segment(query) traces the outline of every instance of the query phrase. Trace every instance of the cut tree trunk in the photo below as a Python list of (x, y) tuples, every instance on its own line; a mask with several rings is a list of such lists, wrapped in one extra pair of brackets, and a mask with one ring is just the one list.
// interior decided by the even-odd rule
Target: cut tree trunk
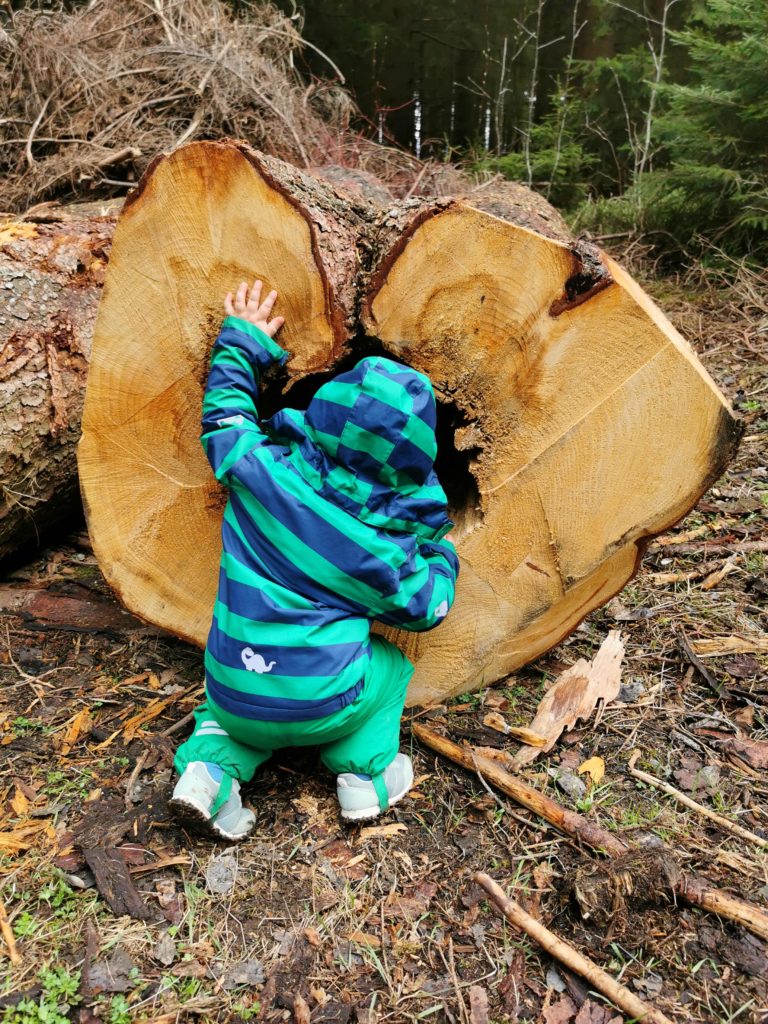
[(0, 223), (0, 481), (0, 559), (39, 535), (50, 523), (80, 506), (75, 457), (96, 313), (119, 202), (50, 209), (38, 218)]
[[(386, 631), (417, 664), (408, 702), (423, 703), (491, 683), (558, 642), (591, 610), (618, 592), (634, 573), (647, 540), (682, 517), (723, 469), (739, 436), (731, 409), (685, 342), (637, 284), (593, 246), (572, 241), (556, 211), (520, 185), (479, 191), (462, 199), (392, 201), (384, 211), (236, 143), (194, 143), (153, 164), (127, 203), (119, 222), (97, 326), (79, 456), (82, 486), (93, 545), (103, 571), (126, 605), (140, 616), (202, 645), (205, 641), (215, 594), (223, 496), (205, 461), (197, 435), (208, 356), (220, 321), (222, 296), (242, 279), (260, 277), (280, 291), (279, 312), (288, 319), (279, 339), (292, 354), (280, 403), (303, 405), (320, 383), (354, 357), (381, 349), (429, 374), (440, 400), (438, 469), (454, 508), (462, 567), (455, 609), (440, 629), (420, 635)], [(277, 385), (268, 386), (262, 409), (273, 411)], [(368, 337), (356, 331), (359, 316)]]

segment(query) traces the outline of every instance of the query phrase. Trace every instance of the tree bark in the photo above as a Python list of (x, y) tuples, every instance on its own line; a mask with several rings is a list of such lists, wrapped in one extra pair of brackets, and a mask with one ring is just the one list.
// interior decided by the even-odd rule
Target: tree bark
[(639, 287), (596, 247), (571, 240), (561, 219), (544, 200), (519, 186), (503, 186), (455, 199), (393, 201), (382, 209), (236, 143), (194, 143), (152, 163), (120, 218), (96, 332), (79, 456), (82, 486), (95, 553), (108, 579), (128, 607), (142, 617), (202, 645), (215, 596), (222, 496), (198, 445), (199, 413), (210, 347), (221, 317), (222, 296), (242, 279), (259, 277), (280, 292), (279, 311), (287, 320), (279, 340), (291, 352), (281, 397), (270, 384), (261, 404), (303, 405), (317, 386), (353, 357), (382, 349), (430, 375), (441, 404), (439, 471), (452, 499), (462, 565), (456, 606), (445, 625), (425, 635), (389, 633), (417, 664), (408, 701), (427, 702), (491, 683), (559, 641), (591, 610), (618, 592), (635, 571), (647, 540), (681, 518), (723, 469), (739, 436), (731, 409), (683, 339)]
[(79, 505), (75, 457), (95, 318), (119, 203), (52, 208), (38, 218), (0, 224), (0, 293), (3, 297), (0, 313), (0, 533), (0, 559), (29, 540), (34, 540), (49, 524)]

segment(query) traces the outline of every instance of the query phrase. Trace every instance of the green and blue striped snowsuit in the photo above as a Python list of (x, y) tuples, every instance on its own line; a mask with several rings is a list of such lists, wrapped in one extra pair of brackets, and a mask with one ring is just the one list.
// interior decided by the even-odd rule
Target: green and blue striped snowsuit
[(321, 387), (305, 412), (287, 408), (260, 424), (256, 404), (259, 372), (289, 355), (260, 329), (237, 317), (227, 317), (214, 346), (204, 403), (202, 443), (215, 474), (229, 491), (223, 522), (219, 586), (205, 656), (207, 702), (197, 711), (194, 734), (178, 750), (175, 764), (180, 773), (191, 760), (219, 763), (228, 775), (247, 781), (275, 748), (318, 743), (328, 768), (378, 776), (397, 753), (400, 717), (413, 667), (399, 649), (369, 631), (373, 619), (404, 629), (424, 631), (440, 624), (452, 604), (459, 563), (453, 545), (443, 537), (450, 529), (445, 495), (434, 472), (436, 407), (432, 385), (426, 376), (387, 358), (369, 357)]

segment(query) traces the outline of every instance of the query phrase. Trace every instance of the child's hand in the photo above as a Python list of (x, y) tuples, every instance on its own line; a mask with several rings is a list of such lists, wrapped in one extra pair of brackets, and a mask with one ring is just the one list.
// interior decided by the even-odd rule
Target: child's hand
[(260, 299), (262, 288), (262, 281), (256, 280), (248, 297), (248, 285), (244, 280), (238, 288), (233, 301), (233, 296), (231, 292), (226, 295), (224, 305), (226, 314), (238, 317), (256, 326), (272, 339), (285, 321), (284, 317), (279, 316), (268, 320), (277, 297), (277, 291), (272, 290), (260, 304)]

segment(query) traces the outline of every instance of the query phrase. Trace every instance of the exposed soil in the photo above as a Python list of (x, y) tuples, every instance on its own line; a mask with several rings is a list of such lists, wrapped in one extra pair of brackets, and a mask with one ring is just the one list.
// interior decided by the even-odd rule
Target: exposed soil
[[(470, 876), (485, 870), (529, 912), (675, 1021), (768, 1021), (768, 950), (764, 942), (715, 916), (674, 903), (662, 894), (666, 867), (651, 856), (647, 868), (618, 866), (619, 882), (633, 873), (632, 892), (605, 876), (601, 861), (506, 799), (489, 793), (479, 779), (416, 745), (408, 729), (411, 714), (457, 740), (516, 750), (516, 743), (482, 724), (488, 711), (498, 711), (510, 725), (527, 725), (544, 688), (580, 656), (591, 657), (611, 628), (622, 628), (627, 647), (620, 700), (564, 737), (525, 771), (524, 779), (627, 841), (651, 851), (661, 838), (683, 868), (764, 908), (768, 905), (768, 853), (631, 778), (626, 765), (633, 750), (641, 750), (637, 766), (768, 839), (768, 657), (766, 656), (766, 556), (753, 543), (764, 541), (768, 513), (768, 312), (748, 280), (736, 292), (688, 292), (679, 282), (645, 280), (743, 415), (745, 433), (736, 461), (680, 526), (653, 545), (637, 578), (611, 604), (593, 614), (566, 642), (516, 675), (446, 706), (409, 713), (403, 721), (403, 746), (415, 759), (416, 789), (371, 830), (341, 827), (334, 799), (333, 779), (310, 752), (285, 751), (245, 791), (258, 819), (255, 835), (237, 848), (217, 845), (181, 831), (168, 814), (173, 750), (188, 727), (174, 728), (201, 698), (201, 652), (134, 620), (121, 622), (85, 540), (73, 535), (4, 581), (4, 586), (46, 585), (45, 619), (29, 608), (0, 617), (0, 894), (18, 943), (21, 964), (6, 972), (6, 950), (0, 943), (0, 1021), (622, 1021), (580, 982), (499, 917)], [(126, 892), (133, 885), (135, 915), (115, 913), (101, 876), (105, 857)], [(590, 789), (577, 767), (598, 755), (605, 762), (605, 777)], [(681, 639), (719, 641), (693, 665)], [(55, 620), (58, 596), (73, 629)]]

